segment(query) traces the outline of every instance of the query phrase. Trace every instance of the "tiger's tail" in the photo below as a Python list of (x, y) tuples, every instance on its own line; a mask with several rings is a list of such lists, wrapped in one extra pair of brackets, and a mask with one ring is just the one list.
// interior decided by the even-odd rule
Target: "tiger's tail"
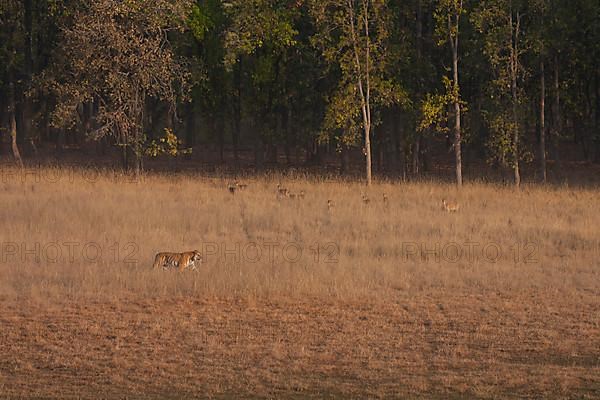
[(162, 258), (161, 254), (157, 254), (154, 261), (153, 268), (155, 270), (160, 268), (161, 266), (161, 258)]

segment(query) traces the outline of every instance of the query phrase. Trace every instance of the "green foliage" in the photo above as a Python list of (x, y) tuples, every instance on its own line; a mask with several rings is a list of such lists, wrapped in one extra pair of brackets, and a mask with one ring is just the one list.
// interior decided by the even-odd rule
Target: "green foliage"
[(510, 167), (514, 166), (515, 157), (514, 156), (516, 149), (514, 145), (513, 134), (514, 130), (518, 128), (508, 115), (504, 114), (497, 113), (493, 114), (488, 114), (488, 123), (490, 128), (493, 133), (490, 137), (486, 144), (490, 155), (488, 161), (499, 161), (502, 165)]
[(437, 132), (446, 134), (449, 130), (447, 126), (450, 115), (448, 111), (450, 105), (453, 105), (457, 100), (461, 105), (461, 113), (467, 112), (466, 103), (460, 99), (458, 86), (453, 83), (454, 82), (444, 75), (443, 80), (445, 91), (441, 94), (433, 93), (435, 94), (428, 93), (421, 104), (421, 118), (418, 127), (418, 131), (423, 131), (429, 128), (433, 128)]
[(203, 7), (198, 4), (193, 4), (190, 16), (187, 21), (191, 32), (198, 41), (203, 41), (207, 32), (214, 27), (214, 23), (209, 14), (207, 7)]
[(231, 25), (225, 36), (225, 46), (227, 50), (225, 63), (229, 68), (236, 63), (241, 55), (249, 55), (266, 46), (272, 48), (277, 52), (282, 49), (294, 46), (299, 32), (295, 29), (293, 21), (298, 11), (293, 7), (289, 7), (288, 2), (283, 0), (225, 0), (223, 4), (224, 10), (231, 20)]
[[(54, 132), (49, 125), (69, 130), (68, 135), (90, 133), (93, 140), (109, 134), (129, 152), (135, 144), (146, 145), (140, 138), (151, 120), (160, 127), (166, 118), (179, 118), (178, 123), (191, 124), (186, 139), (192, 141), (197, 131), (227, 147), (229, 138), (243, 146), (259, 143), (272, 149), (278, 146), (314, 148), (315, 140), (339, 146), (359, 145), (370, 131), (375, 145), (395, 144), (393, 151), (411, 155), (411, 146), (425, 131), (447, 133), (457, 100), (463, 116), (467, 102), (475, 109), (459, 122), (472, 137), (473, 150), (483, 150), (486, 140), (490, 158), (509, 165), (531, 156), (524, 148), (535, 140), (531, 135), (539, 117), (540, 65), (545, 62), (548, 145), (557, 146), (557, 138), (576, 138), (585, 152), (597, 147), (600, 106), (598, 61), (600, 57), (600, 3), (596, 0), (443, 0), (401, 2), (389, 0), (146, 0), (36, 0), (32, 2), (0, 0), (0, 91), (5, 94), (14, 86), (19, 135), (31, 119), (31, 134), (52, 141)], [(150, 155), (169, 154), (169, 139), (148, 144)], [(460, 60), (460, 88), (454, 81), (448, 50)], [(0, 120), (8, 122), (7, 100), (1, 100)], [(32, 4), (30, 27), (26, 28), (26, 4)], [(187, 103), (188, 83), (192, 90), (192, 104)], [(555, 70), (559, 75), (557, 88), (554, 81)], [(30, 90), (38, 82), (39, 92)], [(383, 160), (393, 159), (384, 153)]]
[(464, 6), (464, 0), (438, 0), (437, 5), (434, 11), (434, 18), (436, 21), (436, 35), (440, 46), (446, 43), (451, 38), (457, 38), (459, 26), (455, 22), (459, 19), (461, 15), (466, 13), (466, 10)]
[[(320, 141), (327, 141), (332, 134), (337, 141), (347, 145), (356, 145), (360, 143), (361, 132), (365, 127), (364, 115), (361, 110), (363, 106), (359, 86), (364, 85), (364, 92), (368, 92), (370, 112), (376, 113), (387, 107), (394, 105), (406, 105), (410, 103), (407, 93), (397, 79), (389, 73), (388, 49), (390, 45), (391, 20), (387, 1), (381, 0), (350, 1), (346, 3), (335, 1), (315, 1), (310, 2), (311, 12), (317, 32), (311, 39), (314, 46), (320, 49), (330, 68), (337, 73), (338, 83), (331, 95), (327, 97), (328, 103), (320, 137)], [(371, 122), (375, 125), (379, 120), (375, 118)], [(366, 19), (370, 22), (365, 27)]]
[(514, 167), (516, 159), (527, 161), (531, 161), (533, 156), (531, 152), (516, 144), (514, 140), (514, 131), (521, 128), (512, 119), (510, 113), (505, 113), (495, 112), (494, 114), (486, 113), (486, 119), (493, 134), (490, 137), (486, 144), (489, 156), (488, 161), (491, 162), (496, 161), (507, 167)]
[(175, 157), (182, 155), (192, 154), (192, 148), (181, 148), (182, 143), (170, 128), (165, 128), (165, 135), (157, 140), (153, 140), (145, 145), (144, 154), (152, 158), (162, 155), (167, 155)]
[[(522, 61), (531, 49), (531, 38), (526, 35), (529, 21), (525, 19), (526, 11), (524, 1), (500, 0), (483, 0), (473, 14), (472, 19), (479, 32), (483, 35), (484, 53), (487, 57), (493, 72), (493, 78), (488, 89), (490, 94), (490, 104), (494, 107), (486, 115), (490, 130), (492, 134), (488, 140), (488, 148), (491, 153), (490, 158), (498, 160), (505, 164), (513, 167), (518, 165), (518, 161), (526, 157), (527, 153), (521, 147), (523, 105), (525, 101), (524, 83), (529, 74)], [(509, 154), (512, 159), (508, 161)]]

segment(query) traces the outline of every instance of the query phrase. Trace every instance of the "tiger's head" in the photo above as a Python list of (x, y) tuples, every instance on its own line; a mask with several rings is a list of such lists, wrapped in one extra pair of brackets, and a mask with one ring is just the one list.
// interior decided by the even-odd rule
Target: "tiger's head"
[(197, 266), (202, 263), (202, 255), (199, 250), (195, 250), (190, 253), (192, 253), (189, 261), (189, 265), (192, 270), (197, 270)]
[(201, 252), (197, 250), (194, 250), (193, 253), (192, 260), (194, 263), (197, 262), (201, 263), (203, 259), (202, 256)]

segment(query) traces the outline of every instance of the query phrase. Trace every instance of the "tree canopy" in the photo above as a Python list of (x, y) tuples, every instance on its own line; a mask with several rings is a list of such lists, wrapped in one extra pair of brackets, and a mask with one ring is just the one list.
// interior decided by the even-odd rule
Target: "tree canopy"
[(462, 183), (462, 170), (472, 176), (483, 167), (509, 174), (518, 185), (523, 177), (545, 181), (548, 168), (560, 175), (569, 161), (600, 162), (600, 3), (589, 0), (413, 0), (401, 3), (388, 0), (96, 0), (4, 0), (0, 2), (0, 87), (4, 95), (0, 101), (0, 143), (11, 144), (5, 153), (31, 160), (43, 152), (60, 152), (68, 144), (77, 149), (98, 141), (105, 148), (98, 157), (121, 157), (126, 168), (142, 171), (142, 160), (167, 154), (235, 166), (298, 165), (336, 165), (344, 170), (363, 171), (369, 183), (373, 174), (413, 178), (454, 163), (457, 183)]

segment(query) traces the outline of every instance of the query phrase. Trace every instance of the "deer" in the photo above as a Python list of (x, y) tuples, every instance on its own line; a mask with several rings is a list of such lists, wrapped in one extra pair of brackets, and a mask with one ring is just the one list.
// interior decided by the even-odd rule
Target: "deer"
[(450, 213), (459, 211), (460, 207), (460, 204), (456, 202), (450, 201), (449, 203), (446, 199), (442, 199), (442, 207), (445, 211)]

